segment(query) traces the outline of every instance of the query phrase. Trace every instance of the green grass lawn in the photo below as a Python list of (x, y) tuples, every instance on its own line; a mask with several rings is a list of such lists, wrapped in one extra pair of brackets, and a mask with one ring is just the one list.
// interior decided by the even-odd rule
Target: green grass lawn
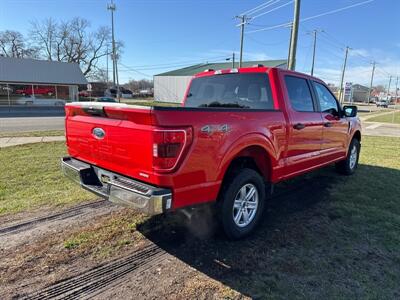
[(33, 137), (52, 136), (61, 136), (65, 135), (65, 134), (64, 130), (50, 130), (46, 131), (41, 131), (21, 132), (0, 132), (0, 138), (5, 137)]
[(92, 194), (85, 191), (77, 185), (65, 178), (60, 169), (60, 158), (66, 154), (65, 142), (55, 142), (53, 143), (41, 143), (10, 147), (0, 149), (0, 164), (1, 168), (0, 177), (0, 215), (34, 209), (43, 206), (48, 206), (53, 207), (71, 204), (96, 198)]
[(374, 122), (391, 123), (400, 124), (400, 111), (396, 111), (398, 112), (393, 112), (389, 114), (375, 116), (375, 117), (368, 118), (367, 122)]

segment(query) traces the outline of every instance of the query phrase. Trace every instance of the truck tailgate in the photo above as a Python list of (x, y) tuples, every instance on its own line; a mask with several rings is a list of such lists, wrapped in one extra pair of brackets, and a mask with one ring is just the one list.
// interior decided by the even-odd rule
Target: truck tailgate
[(69, 154), (74, 157), (97, 166), (119, 173), (138, 178), (152, 172), (152, 147), (153, 141), (152, 130), (151, 109), (146, 107), (136, 108), (131, 108), (123, 105), (75, 104), (66, 105), (66, 127), (67, 143)]

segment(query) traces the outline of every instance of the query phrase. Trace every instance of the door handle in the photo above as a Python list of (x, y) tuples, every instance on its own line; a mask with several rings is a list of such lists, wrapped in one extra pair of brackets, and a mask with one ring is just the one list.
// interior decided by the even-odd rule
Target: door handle
[(331, 127), (334, 125), (330, 122), (325, 122), (324, 125), (324, 127)]
[(298, 123), (294, 125), (293, 126), (294, 129), (299, 130), (304, 129), (306, 127), (305, 124), (302, 123)]

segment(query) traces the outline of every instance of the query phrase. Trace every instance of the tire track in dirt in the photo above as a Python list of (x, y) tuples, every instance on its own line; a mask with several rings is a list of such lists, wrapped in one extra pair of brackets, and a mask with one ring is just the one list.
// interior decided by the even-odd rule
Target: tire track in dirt
[(88, 203), (72, 207), (63, 211), (47, 215), (43, 215), (14, 224), (9, 224), (7, 226), (0, 228), (0, 251), (7, 251), (25, 244), (31, 243), (35, 240), (48, 235), (67, 230), (67, 229), (79, 226), (97, 217), (111, 213), (122, 208), (114, 205), (110, 202), (106, 200), (102, 200), (94, 202)]
[(0, 237), (5, 235), (19, 232), (28, 229), (32, 229), (32, 226), (39, 223), (51, 221), (56, 220), (61, 220), (73, 217), (79, 215), (84, 214), (87, 209), (95, 209), (101, 206), (107, 205), (107, 199), (76, 206), (58, 213), (53, 214), (36, 218), (26, 221), (13, 225), (1, 228), (0, 229)]
[(127, 275), (131, 275), (136, 272), (141, 273), (160, 264), (169, 255), (162, 249), (153, 243), (127, 257), (121, 258), (102, 265), (97, 266), (76, 276), (65, 279), (55, 283), (42, 289), (27, 295), (17, 295), (13, 298), (32, 299), (84, 299), (92, 297), (100, 292), (117, 284)]

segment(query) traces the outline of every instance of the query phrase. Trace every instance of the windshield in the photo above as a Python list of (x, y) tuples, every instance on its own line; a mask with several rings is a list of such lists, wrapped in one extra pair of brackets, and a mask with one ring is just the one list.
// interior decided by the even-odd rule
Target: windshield
[(273, 109), (273, 103), (268, 76), (266, 73), (236, 73), (232, 74), (226, 74), (202, 77), (193, 79), (185, 103), (185, 107), (208, 107), (262, 109)]

